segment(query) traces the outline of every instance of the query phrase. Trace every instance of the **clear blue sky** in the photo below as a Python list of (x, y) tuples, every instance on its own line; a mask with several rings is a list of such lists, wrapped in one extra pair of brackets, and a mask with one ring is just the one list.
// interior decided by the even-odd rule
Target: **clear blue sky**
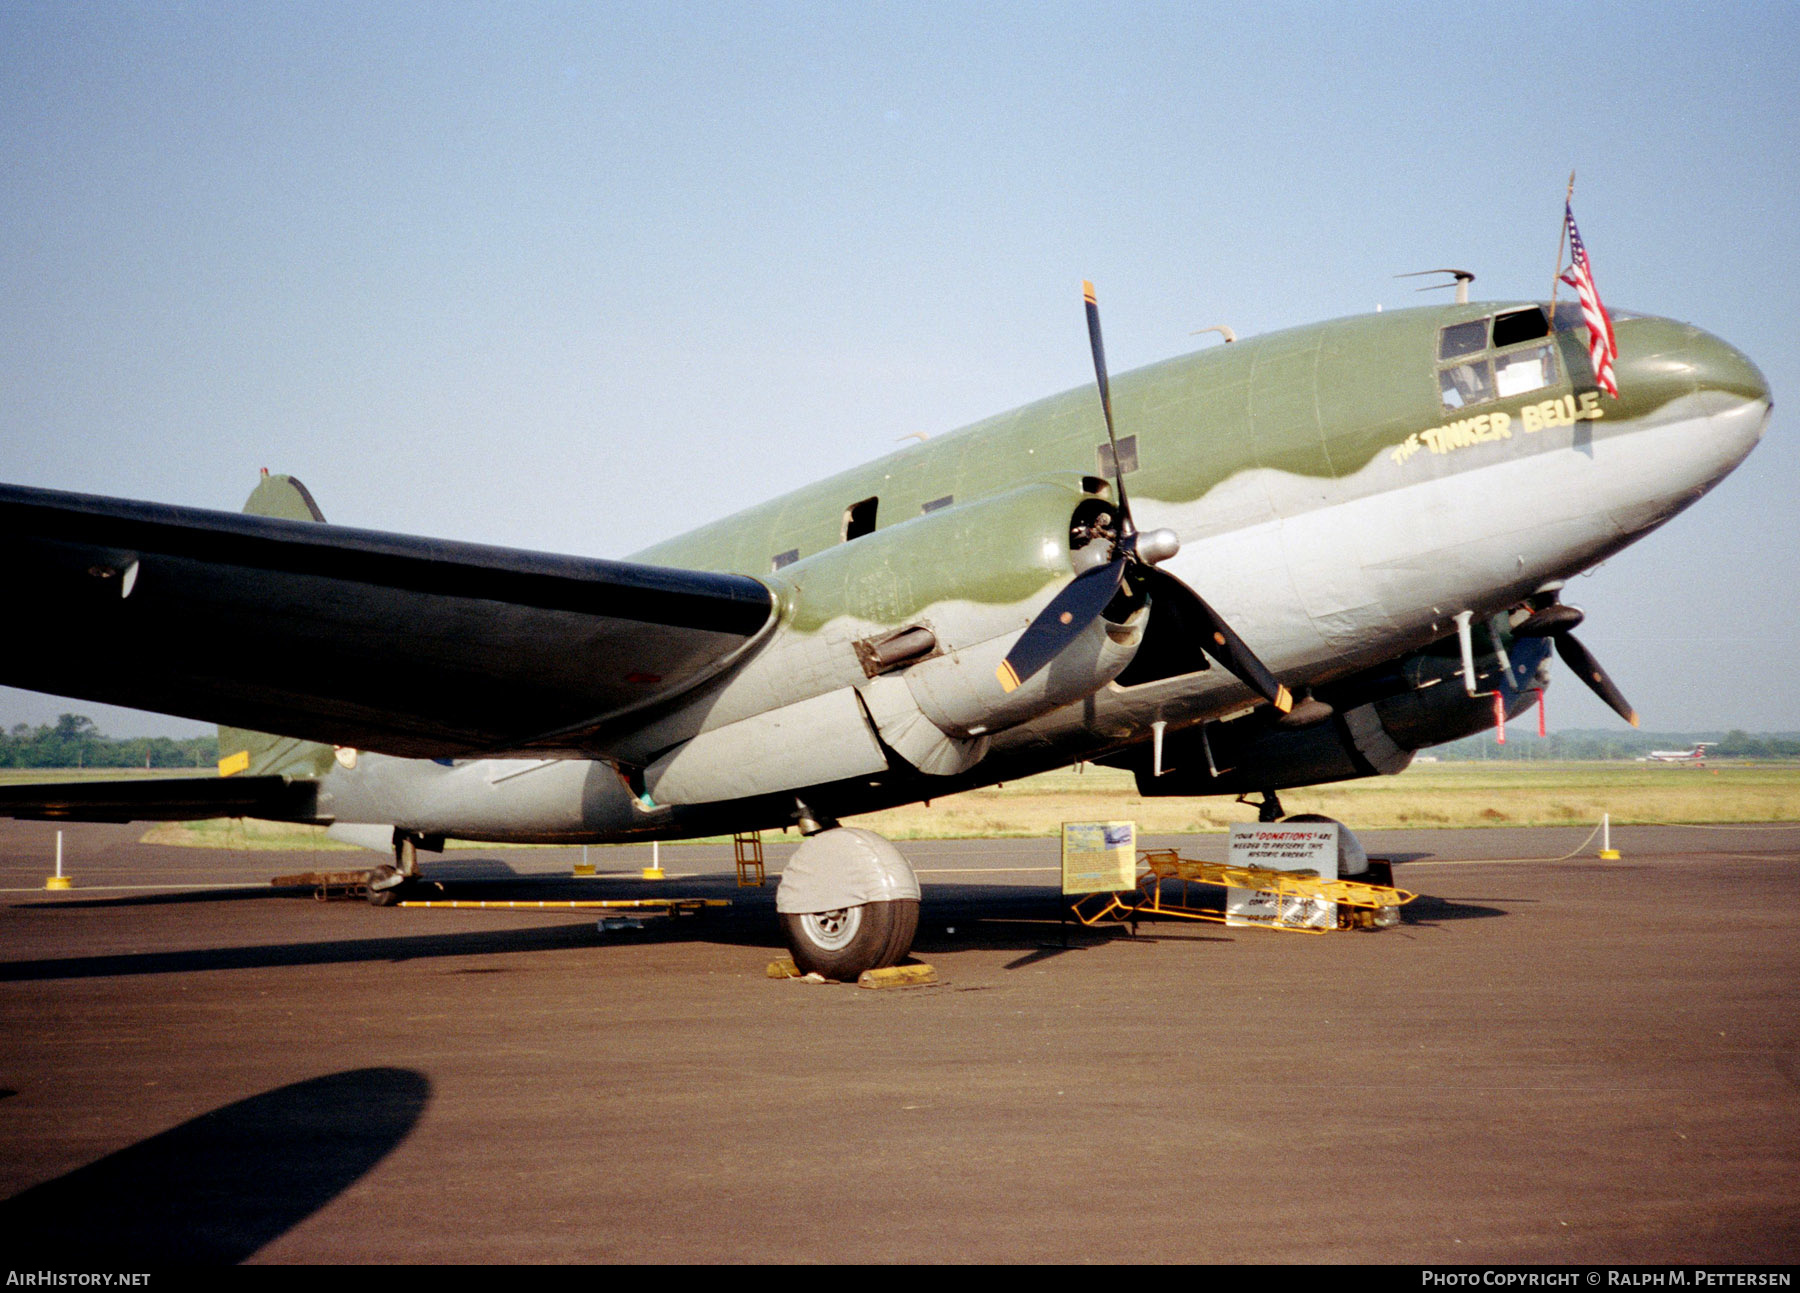
[[(0, 480), (236, 510), (263, 466), (300, 475), (336, 522), (614, 557), (804, 481), (889, 452), (910, 431), (940, 432), (1090, 378), (1077, 285), (1098, 282), (1116, 372), (1192, 348), (1191, 329), (1224, 321), (1243, 334), (1423, 300), (1395, 273), (1449, 264), (1475, 269), (1478, 297), (1547, 294), (1566, 174), (1579, 170), (1576, 209), (1608, 302), (1695, 321), (1747, 350), (1771, 379), (1779, 409), (1766, 442), (1713, 496), (1570, 590), (1591, 615), (1584, 635), (1655, 729), (1800, 729), (1800, 513), (1788, 394), (1800, 390), (1796, 5), (776, 5), (30, 4), (0, 6), (0, 233)], [(0, 722), (40, 721), (73, 707), (116, 734), (196, 727), (0, 690)], [(1617, 722), (1564, 673), (1549, 702), (1554, 727)]]

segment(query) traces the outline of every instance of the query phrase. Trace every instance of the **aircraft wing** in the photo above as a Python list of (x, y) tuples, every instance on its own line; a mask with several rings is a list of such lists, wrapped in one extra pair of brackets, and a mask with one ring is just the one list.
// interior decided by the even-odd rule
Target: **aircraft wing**
[(531, 750), (599, 754), (582, 734), (611, 717), (674, 697), (714, 674), (757, 637), (774, 616), (772, 593), (756, 579), (404, 536), (336, 526), (0, 485), (0, 600), (7, 628), (0, 636), (0, 683), (401, 756), (446, 757)]

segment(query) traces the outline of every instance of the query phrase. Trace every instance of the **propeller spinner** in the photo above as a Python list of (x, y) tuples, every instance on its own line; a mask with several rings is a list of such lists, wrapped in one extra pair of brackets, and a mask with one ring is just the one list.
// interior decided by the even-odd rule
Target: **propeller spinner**
[(1092, 283), (1083, 281), (1087, 322), (1098, 388), (1107, 429), (1120, 516), (1109, 562), (1085, 570), (1052, 599), (1025, 631), (996, 671), (1002, 688), (1009, 693), (1047, 665), (1103, 612), (1127, 581), (1148, 595), (1157, 613), (1172, 617), (1182, 639), (1193, 642), (1285, 715), (1293, 706), (1290, 693), (1202, 597), (1177, 577), (1156, 567), (1179, 551), (1179, 536), (1167, 529), (1139, 533), (1132, 518), (1118, 451), (1097, 301)]
[(1572, 630), (1583, 622), (1584, 614), (1580, 609), (1558, 602), (1552, 602), (1536, 611), (1512, 631), (1515, 637), (1551, 637), (1559, 655), (1580, 680), (1611, 708), (1634, 727), (1639, 726), (1639, 716), (1589, 650), (1573, 636)]

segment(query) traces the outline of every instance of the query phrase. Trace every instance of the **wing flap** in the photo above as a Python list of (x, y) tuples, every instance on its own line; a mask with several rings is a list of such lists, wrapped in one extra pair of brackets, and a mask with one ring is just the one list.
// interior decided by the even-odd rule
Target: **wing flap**
[(443, 757), (546, 748), (535, 741), (679, 694), (716, 672), (759, 634), (772, 617), (772, 595), (756, 579), (403, 536), (320, 524), (0, 486), (0, 591), (16, 628), (0, 639), (0, 682), (402, 756)]

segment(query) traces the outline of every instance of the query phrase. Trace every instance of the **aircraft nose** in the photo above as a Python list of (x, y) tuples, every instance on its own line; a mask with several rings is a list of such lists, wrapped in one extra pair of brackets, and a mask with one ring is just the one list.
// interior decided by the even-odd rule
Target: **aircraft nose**
[(1773, 400), (1766, 377), (1744, 353), (1720, 338), (1695, 327), (1667, 319), (1638, 318), (1619, 326), (1619, 387), (1629, 401), (1634, 394), (1641, 407), (1675, 410), (1692, 430), (1704, 429), (1722, 465), (1735, 466), (1759, 442), (1767, 423)]
[(1628, 497), (1615, 502), (1609, 510), (1623, 533), (1636, 534), (1652, 528), (1694, 501), (1736, 468), (1761, 440), (1773, 403), (1766, 378), (1746, 355), (1718, 337), (1674, 320), (1640, 316), (1617, 322), (1619, 413), (1633, 420), (1640, 433), (1635, 436), (1636, 483)]
[(1706, 423), (1716, 442), (1716, 449), (1733, 468), (1744, 459), (1763, 437), (1772, 409), (1772, 397), (1766, 377), (1746, 355), (1717, 336), (1696, 329), (1681, 352), (1691, 369), (1696, 401), (1707, 413)]
[(1680, 353), (1688, 366), (1697, 393), (1716, 392), (1730, 395), (1752, 403), (1771, 404), (1771, 395), (1766, 378), (1746, 355), (1718, 337), (1695, 329), (1692, 338)]
[(1692, 394), (1732, 397), (1734, 402), (1769, 404), (1771, 394), (1765, 377), (1749, 358), (1727, 342), (1696, 327), (1669, 319), (1634, 316), (1618, 322), (1620, 390), (1624, 393), (1628, 384), (1655, 403)]

